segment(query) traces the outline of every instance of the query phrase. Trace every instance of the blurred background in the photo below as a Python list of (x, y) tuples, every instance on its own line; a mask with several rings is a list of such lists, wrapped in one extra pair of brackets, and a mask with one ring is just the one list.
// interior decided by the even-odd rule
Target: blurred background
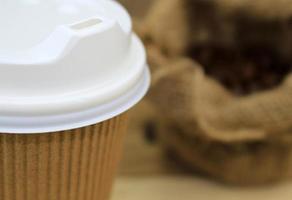
[(133, 18), (135, 30), (146, 46), (149, 64), (152, 72), (152, 84), (149, 94), (138, 106), (131, 111), (131, 123), (124, 150), (124, 154), (113, 196), (113, 200), (142, 200), (146, 199), (161, 200), (195, 199), (206, 200), (214, 199), (235, 200), (247, 199), (254, 200), (287, 200), (292, 198), (292, 78), (290, 74), (292, 67), (292, 0), (273, 1), (267, 0), (119, 0), (129, 11)]

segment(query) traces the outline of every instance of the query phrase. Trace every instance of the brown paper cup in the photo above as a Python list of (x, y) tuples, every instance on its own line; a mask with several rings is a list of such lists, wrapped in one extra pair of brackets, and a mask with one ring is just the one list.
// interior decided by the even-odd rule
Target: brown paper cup
[(119, 116), (95, 125), (77, 129), (59, 132), (44, 134), (21, 135), (17, 134), (0, 134), (0, 200), (106, 200), (110, 197), (110, 192), (117, 165), (120, 158), (122, 144), (127, 122), (127, 114), (123, 114)]

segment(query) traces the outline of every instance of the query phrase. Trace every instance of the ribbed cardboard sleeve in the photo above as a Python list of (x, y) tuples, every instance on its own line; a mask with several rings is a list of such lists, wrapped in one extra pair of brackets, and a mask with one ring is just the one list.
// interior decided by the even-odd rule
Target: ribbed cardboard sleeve
[(0, 134), (0, 200), (106, 200), (110, 197), (110, 192), (116, 169), (120, 157), (124, 135), (127, 123), (127, 114), (123, 114), (114, 118), (92, 126), (66, 131), (53, 133), (24, 135), (16, 134)]

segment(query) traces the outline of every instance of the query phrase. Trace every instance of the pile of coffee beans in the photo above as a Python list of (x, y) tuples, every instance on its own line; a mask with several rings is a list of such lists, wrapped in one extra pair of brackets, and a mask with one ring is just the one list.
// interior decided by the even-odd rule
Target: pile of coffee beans
[(292, 69), (290, 61), (285, 61), (272, 49), (262, 46), (254, 46), (247, 48), (239, 48), (223, 47), (211, 45), (202, 45), (200, 46), (192, 47), (188, 54), (203, 66), (206, 74), (217, 80), (235, 94), (240, 96), (247, 95), (261, 91), (271, 89), (279, 85)]

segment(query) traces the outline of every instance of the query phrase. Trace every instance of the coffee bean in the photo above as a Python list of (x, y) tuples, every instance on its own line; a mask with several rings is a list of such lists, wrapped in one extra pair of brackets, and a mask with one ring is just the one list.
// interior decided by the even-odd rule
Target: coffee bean
[(194, 46), (189, 52), (190, 57), (201, 63), (205, 70), (206, 74), (218, 81), (224, 86), (236, 95), (242, 96), (243, 95), (248, 95), (254, 93), (271, 89), (280, 84), (285, 77), (289, 74), (292, 69), (290, 62), (282, 59), (273, 49), (269, 49), (264, 46), (253, 46), (241, 48), (223, 47), (219, 47), (215, 45), (205, 44), (207, 45)]

